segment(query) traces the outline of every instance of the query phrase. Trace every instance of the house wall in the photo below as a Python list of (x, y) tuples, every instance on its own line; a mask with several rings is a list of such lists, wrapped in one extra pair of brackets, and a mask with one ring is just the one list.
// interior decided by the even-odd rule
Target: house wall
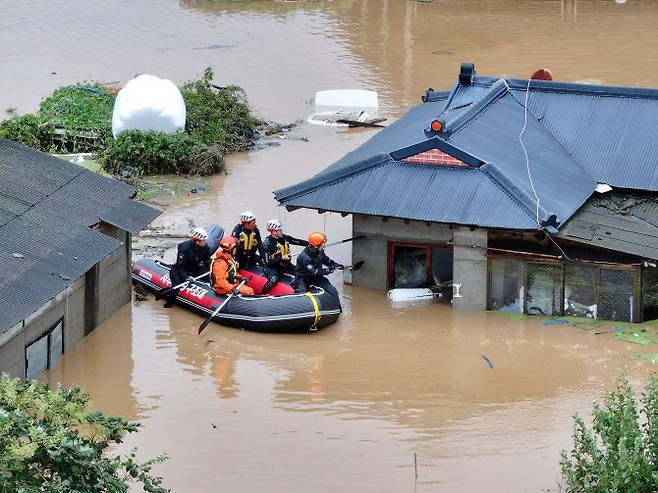
[(6, 372), (13, 376), (25, 377), (26, 371), (25, 348), (45, 334), (63, 318), (64, 351), (68, 351), (86, 335), (91, 332), (131, 299), (131, 278), (130, 273), (131, 251), (131, 234), (110, 225), (104, 225), (111, 236), (124, 240), (124, 245), (94, 266), (88, 272), (26, 319), (0, 335), (0, 372)]
[(353, 215), (353, 236), (366, 235), (364, 239), (356, 240), (353, 245), (352, 257), (353, 263), (362, 260), (366, 261), (361, 269), (352, 273), (352, 281), (355, 286), (377, 289), (387, 289), (388, 255), (388, 242), (441, 243), (452, 241), (457, 245), (463, 244), (469, 247), (454, 246), (453, 282), (460, 285), (460, 296), (453, 299), (453, 305), (460, 309), (486, 309), (486, 283), (487, 279), (486, 250), (479, 248), (470, 248), (471, 243), (481, 246), (487, 246), (487, 232), (484, 228), (471, 231), (468, 227), (453, 227), (449, 225), (416, 221), (408, 221), (392, 218), (385, 220), (375, 216)]

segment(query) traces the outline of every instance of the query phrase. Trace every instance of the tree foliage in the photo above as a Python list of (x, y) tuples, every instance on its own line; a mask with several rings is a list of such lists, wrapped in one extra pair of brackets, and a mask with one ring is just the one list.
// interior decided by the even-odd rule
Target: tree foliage
[(652, 493), (658, 491), (658, 379), (654, 373), (643, 391), (638, 406), (627, 378), (623, 375), (618, 378), (615, 389), (606, 396), (603, 405), (595, 401), (593, 407), (593, 418), (592, 429), (588, 428), (580, 416), (574, 416), (573, 449), (569, 452), (563, 450), (561, 454), (561, 469), (568, 493), (602, 493), (606, 492), (633, 493)]
[(142, 463), (137, 460), (135, 450), (126, 456), (108, 454), (108, 448), (123, 441), (126, 434), (136, 432), (139, 425), (118, 417), (108, 416), (101, 412), (90, 410), (90, 397), (77, 387), (65, 389), (60, 386), (54, 391), (35, 381), (23, 382), (18, 379), (12, 379), (5, 374), (0, 377), (0, 493), (36, 493), (41, 492), (64, 493), (120, 493), (127, 492), (131, 483), (141, 484), (145, 492), (158, 493), (169, 491), (162, 486), (162, 479), (151, 475), (152, 466), (165, 460), (165, 454)]

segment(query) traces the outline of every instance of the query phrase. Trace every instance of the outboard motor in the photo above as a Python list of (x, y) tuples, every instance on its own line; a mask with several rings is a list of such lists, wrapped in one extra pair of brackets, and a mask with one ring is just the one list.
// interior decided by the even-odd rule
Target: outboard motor
[(211, 224), (205, 228), (208, 233), (207, 245), (212, 255), (219, 248), (219, 243), (224, 235), (224, 229), (220, 225), (216, 224)]

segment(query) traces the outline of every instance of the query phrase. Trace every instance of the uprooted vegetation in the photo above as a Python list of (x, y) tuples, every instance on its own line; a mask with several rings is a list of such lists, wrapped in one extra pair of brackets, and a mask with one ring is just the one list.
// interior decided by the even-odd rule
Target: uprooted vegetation
[(261, 122), (252, 115), (243, 90), (236, 86), (219, 87), (212, 84), (213, 72), (209, 67), (200, 79), (186, 83), (179, 88), (186, 104), (186, 130), (173, 134), (151, 131), (144, 132), (135, 130), (122, 132), (115, 141), (112, 137), (111, 126), (113, 109), (117, 90), (98, 84), (81, 83), (57, 89), (51, 96), (43, 100), (37, 113), (13, 117), (0, 123), (0, 136), (52, 153), (96, 152), (103, 169), (109, 173), (122, 177), (159, 174), (185, 174), (208, 175), (224, 170), (223, 158), (229, 153), (243, 151), (251, 147), (258, 136), (256, 128)]

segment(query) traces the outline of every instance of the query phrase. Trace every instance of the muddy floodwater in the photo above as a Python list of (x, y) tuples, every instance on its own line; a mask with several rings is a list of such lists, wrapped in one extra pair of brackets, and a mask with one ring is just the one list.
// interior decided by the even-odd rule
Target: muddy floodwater
[[(79, 384), (92, 394), (96, 407), (141, 421), (144, 427), (124, 447), (138, 446), (143, 457), (166, 451), (172, 459), (156, 469), (176, 492), (334, 492), (480, 492), (558, 491), (560, 449), (570, 447), (571, 414), (589, 414), (591, 402), (608, 389), (624, 364), (634, 385), (644, 383), (654, 364), (629, 357), (658, 351), (657, 347), (627, 344), (608, 335), (563, 324), (544, 325), (542, 319), (515, 320), (491, 313), (453, 311), (447, 303), (391, 308), (383, 292), (344, 286), (333, 276), (342, 293), (344, 312), (337, 324), (309, 335), (265, 335), (210, 325), (200, 338), (195, 334), (200, 318), (177, 307), (167, 311), (154, 301), (134, 301), (69, 352), (42, 379), (51, 383)], [(426, 88), (449, 89), (455, 81), (460, 61), (474, 62), (480, 74), (526, 77), (539, 67), (549, 67), (557, 79), (605, 84), (658, 87), (658, 2), (631, 1), (477, 1), (345, 0), (304, 2), (173, 0), (53, 1), (2, 0), (0, 20), (0, 110), (34, 111), (40, 99), (58, 86), (85, 79), (123, 83), (138, 73), (151, 73), (180, 82), (198, 76), (206, 66), (214, 66), (217, 82), (242, 85), (258, 115), (284, 123), (305, 118), (314, 110), (309, 101), (317, 90), (337, 88), (377, 89), (384, 116), (395, 119), (416, 103)], [(330, 241), (350, 235), (352, 219), (306, 211), (288, 213), (277, 208), (270, 191), (311, 176), (369, 138), (374, 131), (325, 128), (302, 123), (273, 147), (228, 158), (229, 174), (203, 179), (207, 192), (181, 195), (157, 223), (185, 233), (192, 223), (234, 225), (241, 209), (254, 209), (261, 224), (271, 217), (281, 218), (290, 234), (302, 236), (312, 229), (326, 229)], [(349, 246), (330, 252), (338, 261), (349, 262)]]

